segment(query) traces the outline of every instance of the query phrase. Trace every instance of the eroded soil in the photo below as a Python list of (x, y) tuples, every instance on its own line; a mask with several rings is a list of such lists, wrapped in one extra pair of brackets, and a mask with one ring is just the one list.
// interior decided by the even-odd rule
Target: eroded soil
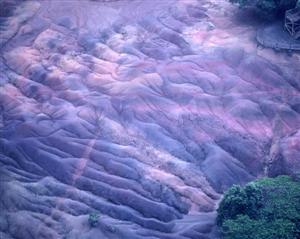
[[(0, 105), (0, 210), (0, 239), (109, 238), (132, 239), (136, 238), (183, 239), (218, 238), (215, 229), (215, 209), (223, 191), (234, 183), (242, 184), (260, 176), (295, 172), (300, 169), (300, 69), (299, 54), (276, 53), (271, 50), (257, 48), (255, 40), (256, 29), (260, 26), (251, 15), (241, 15), (235, 7), (222, 0), (133, 0), (111, 1), (32, 1), (18, 2), (5, 0), (6, 11), (1, 12)], [(88, 214), (95, 211), (100, 213), (99, 225), (93, 229), (88, 224)]]

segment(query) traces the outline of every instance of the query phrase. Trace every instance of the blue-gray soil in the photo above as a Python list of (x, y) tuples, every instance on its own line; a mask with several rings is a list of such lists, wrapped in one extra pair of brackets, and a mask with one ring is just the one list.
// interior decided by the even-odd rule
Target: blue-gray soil
[[(215, 227), (216, 208), (224, 190), (233, 184), (243, 184), (258, 177), (292, 173), (300, 170), (300, 55), (275, 54), (271, 49), (256, 49), (256, 26), (238, 21), (236, 17), (237, 9), (225, 0), (188, 0), (56, 1), (5, 1), (1, 1), (0, 55), (0, 239), (7, 239), (133, 239), (138, 238), (161, 239), (218, 239)], [(92, 211), (101, 214), (96, 227), (91, 227), (87, 221)]]

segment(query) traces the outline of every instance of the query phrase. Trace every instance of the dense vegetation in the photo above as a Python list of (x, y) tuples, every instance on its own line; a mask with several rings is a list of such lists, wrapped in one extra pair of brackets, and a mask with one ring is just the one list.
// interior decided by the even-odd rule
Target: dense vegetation
[(245, 187), (235, 186), (231, 187), (224, 195), (224, 197), (220, 204), (218, 211), (218, 216), (217, 220), (222, 232), (223, 237), (227, 239), (295, 239), (300, 238), (300, 182), (299, 178), (292, 178), (288, 176), (280, 176), (276, 178), (265, 178), (249, 183)]
[(229, 0), (230, 2), (238, 4), (241, 8), (250, 6), (255, 8), (258, 14), (264, 18), (270, 19), (275, 18), (281, 15), (287, 10), (295, 7), (299, 2), (297, 4), (297, 0)]

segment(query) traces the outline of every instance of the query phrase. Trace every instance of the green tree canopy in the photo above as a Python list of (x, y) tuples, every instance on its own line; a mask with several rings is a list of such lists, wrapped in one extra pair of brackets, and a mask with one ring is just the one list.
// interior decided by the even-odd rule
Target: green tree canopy
[(270, 222), (264, 219), (256, 220), (251, 219), (248, 215), (238, 215), (235, 220), (226, 220), (223, 226), (223, 230), (222, 230), (224, 238), (237, 239), (292, 239), (296, 239), (296, 228), (295, 224), (288, 220), (281, 219), (277, 219)]
[(241, 8), (250, 6), (255, 8), (258, 14), (264, 18), (270, 19), (275, 17), (283, 13), (287, 10), (295, 7), (297, 3), (297, 0), (228, 0), (232, 3), (238, 4)]
[(234, 186), (225, 193), (218, 209), (218, 216), (217, 220), (221, 228), (222, 233), (225, 239), (295, 239), (300, 238), (300, 183), (299, 178), (293, 179), (287, 176), (280, 176), (276, 178), (263, 178), (248, 184), (244, 187)]

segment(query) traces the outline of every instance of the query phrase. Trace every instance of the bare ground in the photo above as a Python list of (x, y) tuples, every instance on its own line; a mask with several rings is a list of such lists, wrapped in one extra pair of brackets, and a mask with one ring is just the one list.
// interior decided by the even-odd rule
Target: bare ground
[[(233, 184), (241, 184), (265, 175), (289, 174), (300, 170), (300, 70), (299, 55), (288, 56), (257, 48), (255, 38), (257, 24), (253, 22), (241, 22), (236, 9), (224, 0), (178, 0), (66, 1), (11, 1), (1, 19), (0, 98), (0, 235), (0, 239), (65, 238), (129, 238), (187, 239), (218, 238), (215, 229), (215, 210), (223, 191)], [(98, 226), (92, 229), (88, 224), (88, 214), (95, 211), (101, 214)]]

